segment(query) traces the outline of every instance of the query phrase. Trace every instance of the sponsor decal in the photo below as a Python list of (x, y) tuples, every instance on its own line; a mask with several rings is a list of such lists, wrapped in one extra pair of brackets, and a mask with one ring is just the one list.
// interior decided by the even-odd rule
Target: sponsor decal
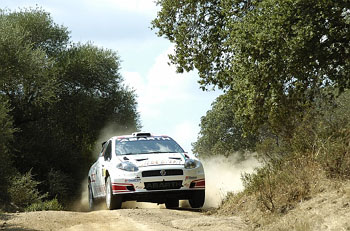
[(96, 175), (97, 174), (93, 173), (91, 175), (91, 182), (95, 182), (96, 180)]
[(144, 161), (142, 162), (137, 166), (142, 167), (156, 165), (181, 165), (182, 163), (182, 161), (177, 159), (162, 159), (164, 160), (160, 160)]
[(141, 140), (147, 141), (150, 140), (173, 140), (169, 137), (133, 137), (129, 138), (125, 138), (117, 139), (121, 142), (129, 142)]
[(182, 187), (182, 181), (164, 181), (160, 182), (146, 182), (145, 185), (145, 189), (150, 190), (156, 190), (173, 189), (178, 189)]
[(186, 176), (186, 178), (184, 179), (189, 180), (193, 180), (197, 179), (197, 176)]

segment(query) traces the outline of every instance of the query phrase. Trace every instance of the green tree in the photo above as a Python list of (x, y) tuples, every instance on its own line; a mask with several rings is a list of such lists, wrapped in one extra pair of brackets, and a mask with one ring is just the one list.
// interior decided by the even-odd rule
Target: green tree
[(277, 133), (288, 135), (302, 115), (303, 111), (311, 106), (316, 98), (323, 93), (325, 88), (334, 87), (342, 91), (350, 86), (349, 76), (350, 59), (349, 55), (350, 47), (349, 41), (350, 5), (348, 0), (337, 1), (325, 0), (229, 0), (205, 1), (183, 0), (179, 1), (171, 0), (158, 0), (157, 4), (162, 7), (153, 23), (153, 28), (158, 28), (158, 36), (164, 36), (175, 44), (175, 55), (171, 56), (171, 60), (177, 67), (179, 71), (198, 69), (201, 80), (200, 84), (204, 88), (211, 84), (233, 92), (232, 96), (237, 104), (235, 115), (243, 121), (245, 129), (253, 131), (263, 124), (267, 124)]
[(10, 179), (14, 172), (14, 167), (13, 169), (10, 150), (10, 144), (12, 141), (15, 130), (13, 127), (13, 122), (11, 117), (9, 114), (10, 109), (9, 108), (8, 101), (1, 94), (0, 97), (0, 153), (0, 206), (4, 201), (8, 200), (8, 195), (7, 191), (10, 183)]
[[(121, 129), (134, 131), (140, 129), (139, 118), (136, 108), (136, 100), (134, 92), (123, 85), (123, 79), (119, 72), (120, 62), (117, 53), (107, 49), (99, 48), (91, 44), (75, 44), (70, 41), (68, 29), (54, 23), (49, 13), (37, 8), (14, 12), (0, 10), (0, 96), (1, 100), (0, 115), (0, 124), (7, 124), (8, 128), (2, 132), (13, 135), (13, 146), (9, 145), (9, 141), (4, 134), (4, 139), (0, 138), (1, 147), (6, 147), (9, 153), (7, 157), (12, 156), (13, 165), (22, 175), (16, 175), (15, 181), (28, 177), (24, 174), (30, 173), (30, 179), (34, 182), (32, 186), (39, 189), (38, 193), (48, 194), (48, 200), (57, 197), (61, 202), (65, 201), (78, 193), (80, 184), (92, 160), (92, 153), (100, 131), (106, 124), (110, 123)], [(11, 195), (16, 195), (16, 182), (12, 182)], [(14, 127), (18, 131), (13, 134)]]
[[(0, 143), (0, 156), (1, 160), (0, 169), (1, 192), (0, 199), (5, 202), (9, 199), (8, 195), (8, 191), (11, 186), (12, 182), (10, 178), (18, 173), (13, 166), (13, 151), (15, 147), (12, 146), (13, 140), (20, 133), (19, 124), (32, 120), (35, 114), (32, 113), (34, 108), (43, 108), (44, 105), (55, 100), (55, 95), (54, 91), (56, 82), (56, 77), (49, 68), (53, 63), (43, 50), (33, 47), (32, 43), (28, 38), (29, 32), (11, 18), (9, 12), (0, 10), (0, 108), (0, 121), (1, 126)], [(17, 133), (13, 133), (17, 130)]]
[(198, 154), (202, 157), (214, 155), (221, 155), (228, 156), (233, 154), (240, 158), (244, 158), (244, 151), (250, 150), (254, 150), (256, 142), (258, 141), (258, 135), (252, 135), (244, 136), (242, 128), (239, 122), (235, 118), (234, 111), (235, 105), (232, 100), (232, 96), (227, 93), (218, 97), (212, 105), (212, 110), (207, 111), (206, 115), (201, 118), (200, 131), (198, 139), (193, 145), (193, 152)]

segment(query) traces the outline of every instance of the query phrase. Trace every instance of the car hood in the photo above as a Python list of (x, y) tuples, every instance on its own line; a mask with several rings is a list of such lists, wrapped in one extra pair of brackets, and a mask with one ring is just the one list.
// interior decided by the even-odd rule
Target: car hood
[(183, 165), (185, 162), (185, 157), (183, 153), (158, 153), (152, 154), (154, 153), (150, 154), (146, 154), (124, 155), (120, 157), (121, 162), (122, 161), (129, 161), (135, 164), (136, 166), (141, 167), (151, 166), (160, 165)]

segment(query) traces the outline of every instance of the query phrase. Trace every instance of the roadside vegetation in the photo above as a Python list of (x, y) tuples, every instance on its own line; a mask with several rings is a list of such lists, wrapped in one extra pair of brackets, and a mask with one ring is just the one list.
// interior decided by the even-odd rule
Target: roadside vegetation
[[(225, 93), (216, 99), (211, 108), (201, 120), (201, 130), (197, 141), (193, 145), (193, 151), (203, 157), (215, 155), (229, 156), (233, 153), (240, 159), (244, 159), (246, 153), (257, 153), (256, 157), (263, 163), (262, 167), (257, 169), (255, 173), (241, 175), (245, 188), (241, 193), (228, 195), (217, 212), (227, 214), (243, 214), (248, 223), (255, 229), (277, 221), (273, 218), (285, 216), (302, 202), (307, 201), (337, 184), (347, 184), (350, 179), (350, 80), (350, 2), (346, 0), (339, 1), (303, 0), (250, 0), (190, 1), (157, 0), (161, 9), (152, 24), (158, 35), (166, 38), (175, 44), (175, 54), (170, 56), (173, 65), (177, 67), (178, 72), (197, 70), (200, 77), (199, 83), (202, 89), (220, 88)], [(300, 226), (278, 228), (274, 230), (317, 230), (312, 228), (315, 221), (301, 221)]]
[[(276, 218), (287, 216), (302, 202), (309, 201), (331, 187), (350, 183), (350, 0), (219, 0), (215, 1), (171, 0), (157, 0), (160, 10), (152, 25), (157, 34), (174, 43), (176, 52), (170, 56), (171, 63), (177, 67), (178, 72), (197, 70), (199, 75), (199, 86), (204, 90), (218, 88), (224, 91), (201, 121), (201, 129), (197, 142), (193, 144), (194, 152), (203, 157), (215, 155), (227, 156), (237, 152), (237, 159), (244, 160), (248, 149), (264, 164), (255, 173), (241, 175), (245, 188), (241, 193), (228, 195), (217, 212), (228, 214), (243, 214), (254, 229), (276, 222)], [(0, 204), (2, 210), (20, 210), (63, 209), (79, 194), (79, 184), (84, 178), (91, 159), (98, 133), (107, 122), (121, 129), (133, 131), (140, 127), (134, 92), (124, 87), (123, 80), (118, 71), (120, 67), (119, 57), (115, 52), (88, 44), (73, 43), (70, 39), (68, 29), (54, 23), (48, 13), (40, 9), (29, 9), (16, 12), (0, 10)], [(302, 221), (295, 230), (312, 230), (312, 221)]]
[(80, 195), (80, 184), (85, 180), (87, 171), (94, 157), (93, 153), (100, 130), (108, 123), (117, 129), (136, 131), (139, 127), (139, 118), (136, 108), (136, 101), (134, 92), (124, 86), (122, 77), (119, 73), (120, 60), (116, 52), (95, 46), (90, 43), (84, 44), (71, 42), (68, 28), (56, 24), (48, 13), (39, 8), (30, 8), (17, 11), (0, 10), (0, 199), (0, 210), (11, 211), (61, 209), (69, 209), (68, 205)]

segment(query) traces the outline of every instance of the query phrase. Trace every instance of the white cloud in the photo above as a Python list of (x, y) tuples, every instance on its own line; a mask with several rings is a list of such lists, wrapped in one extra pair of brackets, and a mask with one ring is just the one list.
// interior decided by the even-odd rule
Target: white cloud
[(122, 76), (124, 77), (126, 85), (127, 85), (131, 88), (132, 88), (138, 92), (142, 92), (145, 86), (144, 83), (143, 79), (139, 73), (137, 72), (132, 72), (124, 71), (126, 72), (122, 72)]
[(91, 0), (87, 3), (96, 9), (97, 8), (105, 8), (103, 7), (107, 6), (110, 8), (129, 12), (130, 13), (135, 12), (133, 13), (145, 14), (150, 16), (154, 16), (156, 15), (157, 7), (153, 0), (97, 0)]
[(177, 74), (174, 66), (168, 66), (169, 61), (168, 54), (174, 51), (171, 45), (167, 50), (165, 50), (155, 58), (153, 64), (147, 73), (143, 75), (136, 72), (124, 71), (123, 74), (126, 84), (135, 89), (138, 99), (138, 110), (141, 116), (141, 122), (143, 126), (143, 130), (151, 132), (155, 134), (164, 134), (169, 135), (175, 139), (186, 151), (191, 152), (191, 143), (196, 141), (197, 135), (199, 131), (199, 127), (200, 119), (210, 107), (211, 103), (221, 92), (204, 92), (200, 90), (197, 81), (198, 77), (195, 72), (181, 74)]
[(194, 78), (193, 74), (177, 74), (174, 67), (168, 65), (169, 59), (168, 54), (174, 50), (172, 46), (167, 50), (165, 51), (156, 58), (153, 65), (143, 80), (141, 76), (133, 72), (124, 72), (123, 75), (127, 84), (135, 89), (138, 96), (138, 100), (139, 110), (142, 116), (147, 117), (156, 117), (161, 114), (161, 110), (165, 110), (168, 105), (174, 103), (178, 104), (185, 103), (194, 97), (189, 90)]
[(197, 135), (199, 131), (199, 129), (198, 125), (193, 122), (195, 121), (191, 121), (187, 120), (182, 122), (181, 123), (176, 125), (173, 132), (173, 137), (187, 152), (191, 152), (192, 147), (191, 146), (191, 142), (193, 142), (197, 139)]

